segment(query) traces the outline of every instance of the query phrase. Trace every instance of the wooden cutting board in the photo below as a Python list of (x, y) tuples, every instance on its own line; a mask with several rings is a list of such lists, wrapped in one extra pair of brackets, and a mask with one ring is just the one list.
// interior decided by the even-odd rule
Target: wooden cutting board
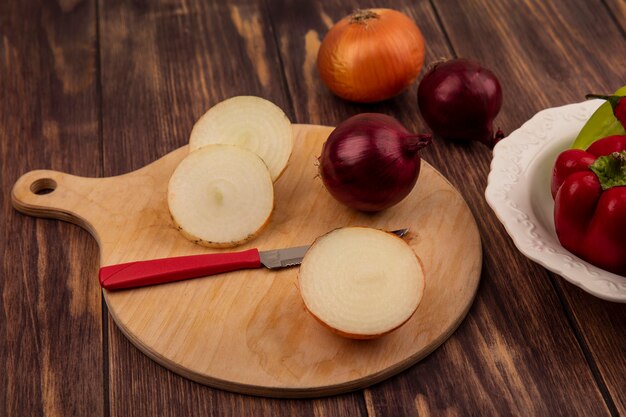
[[(234, 250), (256, 247), (261, 250), (309, 244), (318, 236), (338, 227), (358, 225), (391, 230), (408, 227), (411, 231), (407, 239), (424, 264), (426, 283), (423, 299), (414, 316), (400, 329), (377, 340), (357, 341), (342, 338), (328, 331), (306, 312), (297, 287), (297, 267), (278, 271), (248, 270), (158, 286), (115, 292), (103, 291), (109, 311), (119, 327), (134, 344), (152, 359), (179, 374), (210, 386), (243, 393), (280, 397), (307, 397), (335, 394), (365, 387), (389, 377), (416, 363), (444, 342), (458, 326), (468, 311), (478, 287), (482, 262), (481, 241), (475, 221), (466, 203), (450, 183), (428, 164), (422, 162), (422, 171), (413, 192), (398, 205), (377, 214), (358, 213), (337, 203), (327, 192), (317, 174), (316, 159), (331, 128), (311, 125), (294, 125), (294, 150), (288, 167), (275, 185), (275, 209), (269, 225), (258, 238)], [(48, 170), (31, 171), (17, 180), (12, 193), (14, 207), (23, 213), (73, 222), (87, 229), (99, 242), (101, 265), (217, 251), (198, 246), (185, 239), (174, 227), (169, 214), (166, 198), (168, 180), (176, 165), (189, 151), (183, 147), (130, 174), (106, 178), (85, 178)], [(97, 279), (97, 271), (84, 279)]]

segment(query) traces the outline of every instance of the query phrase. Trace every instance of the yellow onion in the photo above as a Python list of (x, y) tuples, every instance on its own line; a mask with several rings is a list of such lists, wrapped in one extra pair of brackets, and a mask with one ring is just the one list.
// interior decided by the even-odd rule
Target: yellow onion
[(359, 10), (344, 18), (331, 28), (322, 42), (318, 53), (317, 64), (321, 79), (334, 94), (347, 100), (358, 102), (375, 102), (390, 98), (402, 92), (416, 79), (423, 65), (425, 49), (424, 39), (419, 29), (413, 21), (403, 13), (389, 9)]

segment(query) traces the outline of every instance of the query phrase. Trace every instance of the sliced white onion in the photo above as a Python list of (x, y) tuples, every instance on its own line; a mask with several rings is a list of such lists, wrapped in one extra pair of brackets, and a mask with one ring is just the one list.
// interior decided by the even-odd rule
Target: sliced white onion
[(268, 222), (273, 209), (273, 184), (267, 167), (257, 155), (241, 147), (230, 145), (211, 145), (189, 154), (180, 163), (171, 176), (168, 187), (168, 199), (169, 209), (173, 219), (185, 237), (199, 244), (212, 247), (232, 247), (254, 238)]
[(278, 178), (285, 168), (291, 154), (293, 146), (292, 130), (290, 121), (281, 109), (270, 101), (254, 96), (237, 96), (218, 103), (210, 109), (197, 121), (192, 130), (189, 142), (191, 152), (210, 144), (229, 144), (241, 146), (255, 153), (261, 157), (267, 166), (274, 181)]
[(400, 238), (390, 233), (375, 229), (360, 227), (349, 227), (335, 230), (317, 239), (305, 255), (299, 271), (299, 283), (301, 295), (308, 311), (333, 331), (345, 337), (365, 339), (381, 336), (401, 326), (413, 315), (422, 297), (424, 286), (424, 275), (421, 263), (411, 247)]

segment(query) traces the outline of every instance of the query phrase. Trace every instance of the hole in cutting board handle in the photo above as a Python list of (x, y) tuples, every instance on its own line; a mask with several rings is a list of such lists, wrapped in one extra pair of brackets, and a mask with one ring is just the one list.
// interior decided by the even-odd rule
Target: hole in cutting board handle
[(43, 195), (51, 193), (58, 187), (56, 181), (50, 178), (43, 178), (35, 181), (31, 184), (30, 189), (32, 193), (39, 195)]

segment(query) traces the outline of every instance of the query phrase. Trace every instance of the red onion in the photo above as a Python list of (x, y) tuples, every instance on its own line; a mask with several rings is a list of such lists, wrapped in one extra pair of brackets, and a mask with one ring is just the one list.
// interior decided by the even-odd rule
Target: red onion
[(340, 202), (354, 209), (365, 211), (378, 211), (392, 206), (404, 199), (414, 187), (420, 171), (420, 159), (418, 151), (431, 142), (431, 135), (411, 133), (394, 118), (386, 115), (373, 113), (363, 113), (349, 118), (336, 127), (324, 144), (320, 158), (319, 172), (325, 186), (332, 196)]
[(493, 121), (502, 106), (502, 91), (500, 83), (494, 73), (475, 62), (465, 59), (453, 59), (437, 64), (429, 70), (420, 83), (418, 89), (418, 106), (425, 121), (435, 134), (445, 139), (461, 141), (479, 141), (491, 147), (505, 135), (499, 130), (494, 136), (493, 129)]

